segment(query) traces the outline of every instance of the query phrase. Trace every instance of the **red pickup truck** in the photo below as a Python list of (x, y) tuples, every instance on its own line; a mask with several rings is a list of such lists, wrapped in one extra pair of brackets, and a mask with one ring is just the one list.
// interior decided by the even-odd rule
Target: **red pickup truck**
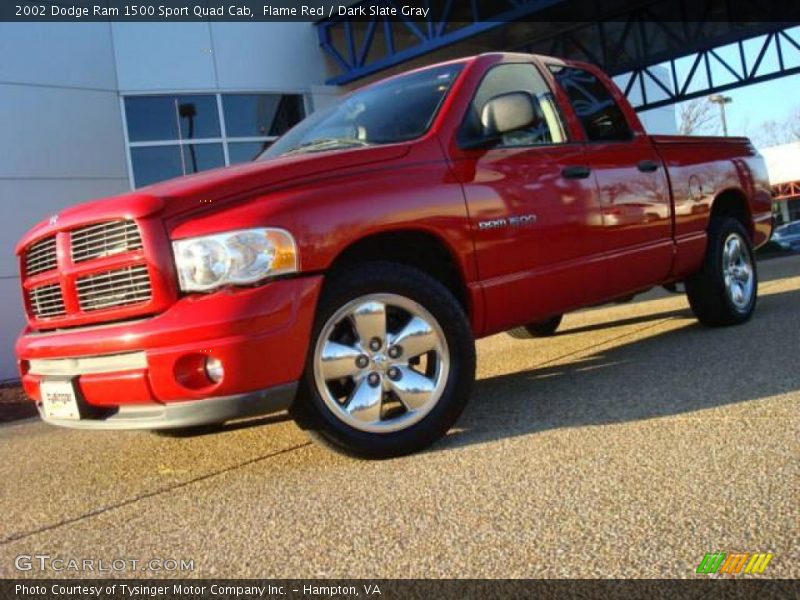
[(564, 312), (626, 297), (654, 286), (684, 282), (693, 313), (707, 326), (742, 324), (752, 315), (758, 292), (753, 249), (769, 239), (772, 226), (770, 193), (763, 161), (746, 138), (696, 138), (646, 135), (636, 115), (614, 84), (594, 66), (540, 56), (492, 53), (431, 66), (370, 84), (302, 121), (253, 162), (181, 178), (68, 209), (31, 229), (18, 245), (28, 323), (16, 345), (22, 381), (45, 421), (59, 425), (96, 429), (182, 429), (288, 409), (301, 426), (335, 450), (366, 457), (396, 456), (424, 448), (443, 435), (463, 411), (475, 377), (474, 339), (510, 329), (532, 336), (553, 334)]

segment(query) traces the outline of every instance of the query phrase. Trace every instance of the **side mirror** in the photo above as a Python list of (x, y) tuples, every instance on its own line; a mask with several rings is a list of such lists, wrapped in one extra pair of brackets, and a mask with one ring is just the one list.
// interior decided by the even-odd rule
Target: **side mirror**
[(481, 112), (481, 123), (483, 130), (483, 135), (489, 138), (493, 138), (529, 127), (538, 123), (544, 119), (538, 104), (530, 93), (519, 91), (495, 96), (486, 102)]

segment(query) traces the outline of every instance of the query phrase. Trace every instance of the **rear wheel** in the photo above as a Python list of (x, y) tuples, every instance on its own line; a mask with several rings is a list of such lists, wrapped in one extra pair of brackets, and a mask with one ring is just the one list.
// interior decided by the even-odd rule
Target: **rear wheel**
[(755, 309), (758, 285), (757, 268), (748, 234), (739, 221), (730, 217), (712, 218), (708, 233), (708, 245), (705, 259), (702, 269), (686, 280), (686, 290), (691, 309), (700, 322), (709, 326), (723, 326), (740, 324), (750, 319)]
[(508, 331), (508, 334), (515, 339), (525, 339), (547, 337), (554, 335), (561, 323), (563, 315), (557, 315), (548, 319), (530, 324)]
[(422, 272), (406, 266), (388, 263), (372, 263), (356, 267), (332, 279), (322, 294), (306, 368), (292, 413), (300, 426), (308, 431), (314, 439), (339, 452), (367, 458), (383, 458), (407, 454), (423, 449), (445, 434), (463, 410), (471, 390), (475, 366), (474, 341), (465, 315), (455, 298), (441, 283)]

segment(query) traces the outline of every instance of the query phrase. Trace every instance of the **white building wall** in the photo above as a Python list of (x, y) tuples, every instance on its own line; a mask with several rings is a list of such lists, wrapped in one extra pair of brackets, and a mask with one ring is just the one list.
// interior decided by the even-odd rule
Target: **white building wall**
[(142, 92), (251, 91), (304, 93), (310, 98), (309, 108), (326, 103), (336, 90), (324, 87), (325, 63), (312, 23), (205, 23), (0, 23), (0, 142), (0, 375), (0, 381), (17, 377), (12, 345), (24, 322), (17, 263), (13, 250), (18, 239), (33, 224), (71, 204), (127, 191), (130, 183), (119, 96)]
[(288, 23), (116, 23), (112, 24), (120, 93), (188, 91), (256, 91), (308, 93), (312, 85), (323, 84), (326, 78), (324, 56), (319, 48), (313, 24), (304, 22)]
[(775, 185), (789, 182), (800, 181), (800, 141), (776, 146), (759, 148), (759, 151), (765, 161), (771, 185)]
[(663, 107), (641, 112), (638, 115), (646, 132), (652, 134), (673, 135), (678, 133), (676, 118), (676, 109), (675, 105), (669, 105)]
[(14, 253), (15, 243), (30, 226), (66, 206), (83, 200), (119, 193), (128, 189), (128, 178), (109, 23), (0, 23), (0, 34), (0, 140), (0, 307), (0, 380), (17, 377), (12, 345), (24, 322), (17, 263)]

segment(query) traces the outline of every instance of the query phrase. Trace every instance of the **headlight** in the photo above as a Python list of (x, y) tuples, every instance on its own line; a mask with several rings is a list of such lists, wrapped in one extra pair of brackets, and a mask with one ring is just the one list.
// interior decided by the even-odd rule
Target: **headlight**
[(209, 290), (225, 285), (247, 285), (269, 277), (296, 272), (298, 268), (296, 245), (291, 235), (286, 230), (270, 228), (260, 228), (234, 231), (218, 234), (174, 241), (173, 246), (181, 289), (188, 292)]

